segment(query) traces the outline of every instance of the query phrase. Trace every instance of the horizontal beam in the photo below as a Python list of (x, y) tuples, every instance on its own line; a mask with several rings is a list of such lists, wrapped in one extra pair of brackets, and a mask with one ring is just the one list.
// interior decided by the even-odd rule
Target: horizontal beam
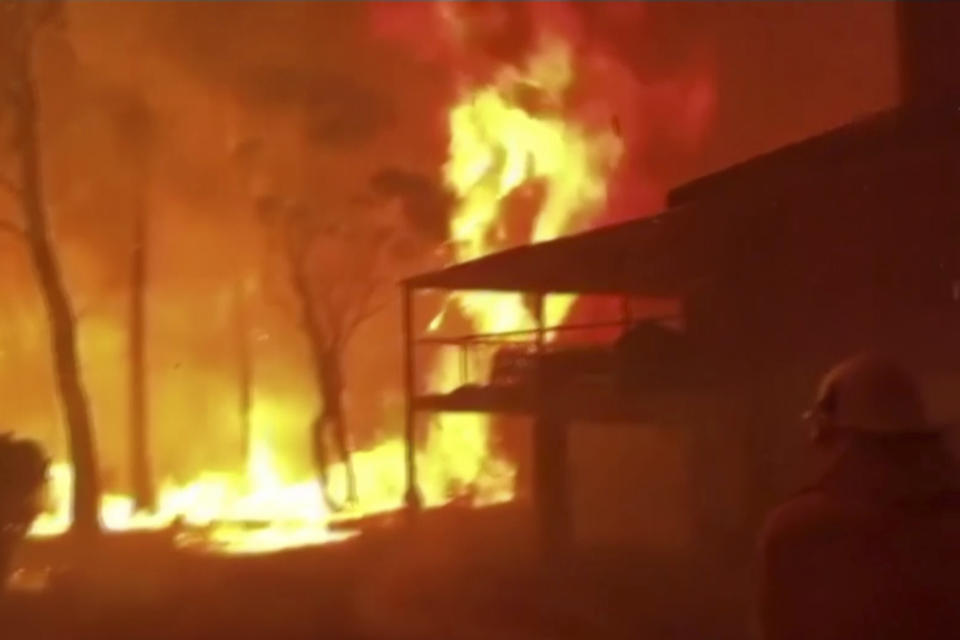
[[(452, 337), (423, 337), (416, 340), (417, 344), (440, 344), (457, 345), (473, 343), (494, 343), (512, 342), (503, 338), (514, 336), (530, 335), (532, 339), (537, 335), (538, 329), (535, 328), (503, 332), (470, 334)], [(544, 328), (543, 333), (622, 327), (629, 326), (635, 322), (625, 319), (611, 322), (558, 325)], [(680, 319), (675, 315), (644, 318), (645, 321), (663, 321)]]

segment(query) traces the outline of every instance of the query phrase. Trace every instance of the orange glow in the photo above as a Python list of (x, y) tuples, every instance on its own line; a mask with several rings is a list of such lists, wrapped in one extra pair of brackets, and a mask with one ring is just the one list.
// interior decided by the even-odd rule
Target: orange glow
[[(450, 155), (443, 171), (447, 182), (459, 199), (450, 223), (450, 235), (457, 261), (476, 259), (514, 244), (545, 241), (586, 229), (605, 204), (608, 179), (622, 154), (622, 141), (612, 129), (588, 130), (564, 114), (564, 97), (574, 80), (575, 70), (569, 45), (559, 38), (545, 38), (524, 69), (504, 68), (491, 85), (469, 91), (450, 113)], [(436, 420), (427, 445), (428, 459), (457, 455), (466, 478), (476, 478), (489, 460), (489, 416), (480, 414), (447, 414)], [(519, 294), (461, 292), (453, 295), (444, 309), (455, 303), (480, 334), (533, 329), (536, 322)], [(505, 200), (520, 189), (535, 182), (546, 187), (527, 238), (509, 237)], [(461, 384), (458, 355), (453, 350), (443, 351), (431, 374), (431, 388), (447, 393)], [(566, 317), (576, 297), (555, 295), (545, 299), (544, 320), (548, 326), (558, 324)], [(484, 377), (488, 374), (490, 354), (472, 353), (470, 370)], [(523, 95), (534, 96), (540, 108), (534, 110), (522, 103)], [(442, 327), (444, 311), (428, 327), (433, 331)], [(502, 470), (508, 463), (498, 460), (496, 466)], [(510, 490), (505, 486), (498, 491), (506, 496)]]
[[(285, 421), (283, 411), (299, 412), (299, 408), (264, 402), (261, 397), (253, 413), (253, 438), (245, 472), (205, 472), (184, 485), (166, 481), (159, 487), (156, 511), (151, 513), (135, 512), (132, 496), (108, 492), (102, 498), (101, 523), (108, 531), (159, 530), (180, 522), (183, 530), (178, 543), (226, 553), (258, 553), (348, 539), (354, 532), (329, 529), (330, 522), (396, 509), (401, 505), (405, 482), (402, 439), (387, 439), (371, 449), (355, 452), (354, 458), (361, 504), (333, 513), (325, 504), (319, 479), (296, 471), (286, 458), (276, 455), (270, 440), (273, 425)], [(452, 488), (469, 485), (476, 487), (476, 504), (481, 505), (508, 500), (511, 494), (503, 488), (512, 486), (512, 468), (482, 459), (481, 443), (459, 438), (443, 440), (419, 457), (425, 505), (438, 506), (450, 501)], [(62, 534), (71, 523), (71, 493), (73, 474), (70, 464), (59, 462), (52, 465), (49, 476), (47, 509), (35, 522), (30, 535), (38, 537)], [(343, 496), (345, 475), (341, 464), (333, 464), (329, 471), (331, 494)]]
[[(451, 236), (458, 261), (470, 260), (505, 248), (512, 243), (542, 242), (586, 229), (605, 204), (608, 179), (623, 152), (622, 140), (611, 128), (589, 131), (572, 119), (563, 117), (564, 97), (574, 78), (570, 48), (563, 40), (547, 37), (524, 71), (507, 67), (492, 85), (469, 94), (450, 114), (451, 152), (444, 176), (460, 199), (451, 223)], [(534, 328), (534, 320), (517, 295), (478, 293), (459, 294), (455, 299), (481, 332), (490, 333)], [(505, 231), (504, 200), (519, 188), (535, 180), (547, 186), (528, 238), (508, 238)], [(545, 303), (545, 321), (548, 326), (562, 322), (574, 300), (571, 296), (550, 296)], [(518, 96), (522, 90), (536, 92), (544, 106), (543, 114), (533, 114), (519, 103)]]
[[(450, 238), (456, 261), (470, 260), (515, 244), (544, 241), (586, 229), (605, 206), (608, 179), (622, 155), (622, 141), (612, 128), (586, 128), (569, 115), (565, 107), (566, 94), (574, 82), (576, 69), (569, 46), (559, 38), (546, 38), (523, 68), (505, 67), (490, 85), (468, 89), (449, 112), (450, 144), (443, 175), (458, 199), (450, 221)], [(352, 533), (330, 530), (331, 521), (399, 508), (405, 486), (402, 439), (392, 437), (354, 455), (360, 504), (333, 514), (324, 502), (322, 488), (316, 476), (279, 454), (275, 436), (279, 425), (302, 424), (311, 409), (255, 393), (250, 456), (242, 472), (203, 472), (188, 482), (163, 481), (158, 488), (158, 503), (155, 513), (135, 513), (131, 496), (111, 493), (103, 497), (101, 520), (107, 530), (154, 529), (182, 523), (182, 543), (232, 553), (259, 552), (344, 539)], [(459, 495), (470, 495), (476, 505), (502, 502), (513, 497), (515, 470), (510, 462), (492, 455), (488, 415), (456, 414), (433, 420), (424, 448), (418, 453), (419, 481), (426, 506), (440, 505)], [(454, 295), (446, 307), (456, 305), (478, 332), (489, 333), (533, 328), (534, 320), (519, 295), (478, 292)], [(33, 536), (60, 534), (70, 526), (71, 466), (56, 463), (51, 470), (50, 509), (35, 522)], [(543, 186), (542, 198), (533, 214), (528, 234), (518, 237), (508, 232), (506, 200), (524, 186)], [(435, 362), (428, 379), (433, 388), (448, 391), (461, 384), (458, 355), (451, 350)], [(549, 296), (545, 311), (547, 324), (561, 323), (575, 300), (571, 296)], [(334, 464), (329, 472), (331, 495), (344, 496), (344, 469)], [(474, 354), (470, 369), (483, 375), (489, 365), (489, 354)], [(430, 327), (437, 330), (445, 320), (441, 314)], [(535, 95), (536, 109), (522, 98)]]

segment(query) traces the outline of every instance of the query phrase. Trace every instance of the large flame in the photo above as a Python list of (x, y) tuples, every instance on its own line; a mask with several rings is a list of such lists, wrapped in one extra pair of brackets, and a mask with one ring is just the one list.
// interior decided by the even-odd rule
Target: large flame
[[(121, 493), (106, 493), (102, 498), (100, 520), (107, 531), (157, 530), (175, 526), (180, 530), (177, 542), (211, 551), (234, 553), (257, 553), (347, 539), (353, 532), (330, 526), (335, 522), (398, 509), (405, 489), (404, 444), (399, 438), (390, 438), (373, 447), (353, 454), (361, 503), (333, 513), (325, 504), (322, 485), (315, 475), (298, 471), (286, 456), (277, 455), (278, 448), (271, 438), (274, 425), (287, 419), (287, 413), (301, 411), (259, 397), (253, 413), (253, 435), (247, 467), (241, 471), (206, 471), (187, 483), (164, 481), (159, 488), (156, 509), (149, 513), (136, 511), (133, 496)], [(459, 439), (434, 442), (430, 450), (418, 453), (423, 500), (427, 506), (441, 506), (470, 486), (477, 505), (501, 502), (511, 497), (512, 469), (500, 462), (485, 460), (485, 443)], [(71, 503), (73, 472), (71, 464), (57, 461), (50, 469), (46, 510), (35, 522), (30, 535), (43, 538), (64, 533), (72, 521)], [(330, 495), (345, 495), (345, 475), (342, 464), (333, 464), (328, 471)]]
[[(608, 179), (623, 150), (622, 141), (612, 127), (591, 132), (566, 115), (565, 95), (574, 79), (571, 52), (566, 43), (558, 38), (545, 38), (539, 51), (530, 60), (525, 71), (507, 67), (493, 84), (470, 93), (450, 113), (450, 157), (445, 167), (445, 178), (459, 199), (450, 226), (452, 244), (458, 261), (475, 259), (514, 244), (545, 241), (585, 229), (605, 204)], [(494, 333), (534, 328), (534, 319), (518, 294), (460, 293), (454, 299), (482, 333)], [(505, 200), (523, 186), (536, 182), (544, 185), (544, 195), (528, 237), (511, 239), (506, 230), (509, 222), (503, 210)], [(547, 326), (562, 322), (574, 300), (573, 296), (551, 296), (546, 300), (545, 319)], [(536, 94), (542, 113), (536, 113), (521, 104), (521, 95)]]
[[(562, 39), (547, 37), (523, 69), (508, 67), (500, 73), (493, 84), (469, 91), (450, 113), (450, 157), (444, 169), (445, 179), (458, 198), (449, 229), (457, 261), (471, 260), (516, 244), (545, 241), (585, 229), (605, 204), (608, 178), (622, 153), (622, 141), (611, 127), (591, 131), (569, 116), (565, 98), (575, 78), (570, 48)], [(457, 305), (478, 333), (489, 334), (534, 329), (535, 319), (519, 294), (460, 292), (450, 298), (443, 312), (430, 324), (433, 331), (441, 328), (450, 305)], [(490, 451), (488, 415), (480, 414), (452, 414), (436, 422), (429, 446), (446, 451), (475, 452), (476, 458), (465, 470), (470, 477), (479, 472)], [(505, 205), (510, 196), (531, 183), (543, 185), (542, 198), (527, 237), (510, 237)], [(463, 383), (459, 355), (451, 349), (441, 353), (431, 376), (432, 388), (446, 392)], [(550, 327), (563, 321), (576, 297), (558, 294), (545, 299), (544, 323)], [(490, 353), (470, 353), (470, 370), (482, 377), (489, 373)]]
[[(283, 460), (274, 455), (268, 439), (256, 436), (252, 441), (245, 472), (204, 472), (192, 482), (180, 485), (167, 481), (159, 489), (156, 509), (151, 513), (136, 512), (132, 496), (107, 493), (102, 499), (101, 521), (106, 530), (159, 529), (178, 523), (185, 526), (184, 541), (201, 540), (204, 547), (233, 552), (259, 552), (342, 539), (350, 534), (330, 531), (328, 527), (331, 515), (324, 500), (320, 483), (314, 478), (293, 479)], [(51, 467), (48, 500), (50, 508), (35, 521), (32, 533), (38, 536), (53, 535), (65, 532), (71, 521), (70, 500), (73, 478), (71, 465), (57, 462)], [(259, 422), (254, 425), (254, 433), (263, 434), (270, 425)], [(261, 411), (254, 411), (254, 418), (270, 418)]]
[[(450, 223), (450, 238), (456, 261), (470, 260), (515, 244), (544, 241), (586, 228), (605, 203), (608, 178), (622, 152), (622, 142), (612, 127), (599, 129), (579, 125), (565, 102), (576, 72), (569, 48), (562, 39), (547, 37), (523, 69), (506, 67), (490, 85), (469, 88), (449, 113), (450, 148), (443, 175), (458, 199)], [(206, 472), (187, 483), (165, 482), (159, 487), (157, 508), (152, 514), (136, 513), (131, 496), (110, 493), (103, 498), (101, 520), (107, 530), (152, 529), (182, 523), (186, 540), (199, 539), (206, 546), (233, 552), (256, 552), (341, 539), (351, 534), (330, 530), (335, 517), (360, 515), (399, 507), (404, 489), (403, 444), (397, 437), (354, 455), (361, 503), (342, 515), (328, 510), (318, 478), (295, 472), (277, 452), (270, 436), (276, 423), (299, 420), (304, 410), (258, 396), (254, 400), (251, 449), (245, 470), (234, 472)], [(478, 504), (508, 500), (513, 496), (514, 470), (510, 463), (491, 454), (488, 416), (458, 413), (434, 421), (425, 447), (418, 455), (420, 485), (426, 505), (439, 505), (460, 494), (470, 494)], [(534, 328), (534, 319), (519, 295), (472, 292), (452, 296), (446, 308), (456, 304), (478, 332), (489, 333)], [(60, 462), (51, 469), (51, 508), (34, 523), (33, 535), (53, 535), (69, 527), (72, 469)], [(542, 187), (542, 196), (526, 233), (511, 237), (505, 202), (519, 190), (534, 183)], [(442, 354), (429, 375), (433, 387), (447, 392), (461, 383), (459, 356), (452, 351)], [(574, 300), (571, 296), (551, 296), (545, 306), (545, 320), (550, 325), (562, 322)], [(335, 465), (330, 471), (330, 494), (343, 495), (343, 469)], [(472, 354), (471, 370), (482, 373), (489, 366), (489, 354)], [(442, 314), (432, 327), (443, 324)]]

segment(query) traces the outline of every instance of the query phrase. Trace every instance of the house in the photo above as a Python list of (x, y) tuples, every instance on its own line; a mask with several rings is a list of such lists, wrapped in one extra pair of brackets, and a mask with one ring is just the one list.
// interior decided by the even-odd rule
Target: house
[[(415, 415), (433, 410), (521, 414), (533, 419), (534, 492), (544, 540), (559, 545), (570, 536), (572, 518), (568, 476), (570, 424), (634, 425), (637, 430), (656, 428), (686, 434), (679, 442), (687, 468), (682, 499), (690, 511), (691, 535), (697, 540), (745, 539), (753, 533), (764, 511), (799, 485), (805, 473), (804, 432), (798, 423), (819, 374), (836, 359), (863, 348), (878, 347), (902, 356), (925, 380), (938, 419), (960, 419), (960, 414), (960, 285), (960, 105), (946, 60), (959, 58), (960, 9), (906, 1), (900, 5), (904, 103), (897, 108), (777, 150), (674, 189), (662, 214), (548, 242), (515, 249), (409, 279), (405, 283), (409, 443), (414, 443)], [(485, 382), (444, 393), (417, 391), (409, 313), (418, 291), (429, 289), (521, 292), (537, 300), (556, 293), (676, 300), (679, 318), (633, 318), (625, 303), (620, 337), (614, 343), (574, 350), (546, 343), (542, 319), (524, 351), (512, 346), (496, 359)], [(466, 336), (460, 346), (491, 340), (492, 336)], [(413, 455), (408, 458), (412, 487), (416, 486)]]

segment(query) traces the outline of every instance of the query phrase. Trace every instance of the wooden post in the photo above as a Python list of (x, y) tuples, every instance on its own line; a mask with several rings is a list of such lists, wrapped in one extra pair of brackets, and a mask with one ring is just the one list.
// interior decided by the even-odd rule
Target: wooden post
[(538, 533), (544, 554), (553, 555), (563, 551), (570, 539), (572, 526), (568, 492), (567, 464), (568, 452), (568, 424), (565, 420), (541, 414), (536, 420), (533, 427), (534, 469), (534, 498)]
[(417, 482), (416, 453), (416, 410), (414, 406), (414, 401), (416, 393), (415, 376), (415, 347), (413, 335), (413, 292), (409, 286), (404, 286), (402, 297), (402, 322), (404, 365), (405, 411), (406, 471), (407, 484), (405, 496), (405, 505), (412, 511), (418, 511), (422, 505), (422, 500)]
[[(568, 438), (568, 424), (566, 420), (555, 416), (549, 407), (551, 392), (542, 369), (542, 359), (538, 358), (536, 389), (537, 416), (533, 426), (533, 492), (536, 514), (538, 535), (545, 555), (554, 556), (565, 548), (570, 537), (571, 528), (567, 478)], [(537, 327), (536, 338), (536, 351), (538, 356), (542, 356), (545, 349), (544, 294), (538, 293), (534, 299), (534, 314)]]
[(541, 293), (536, 293), (534, 299), (534, 318), (536, 325), (536, 350), (538, 354), (542, 354), (545, 343), (544, 318), (544, 306), (545, 296)]

